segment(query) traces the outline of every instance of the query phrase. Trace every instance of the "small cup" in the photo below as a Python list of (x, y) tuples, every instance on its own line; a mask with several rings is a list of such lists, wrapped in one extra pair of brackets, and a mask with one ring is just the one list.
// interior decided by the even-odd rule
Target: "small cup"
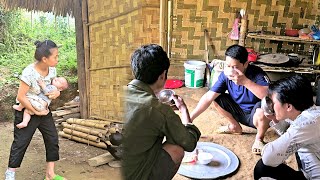
[(224, 70), (224, 74), (228, 77), (232, 77), (238, 74), (236, 70), (235, 69), (230, 67), (226, 67)]
[(199, 152), (198, 156), (197, 157), (197, 161), (199, 164), (203, 164), (204, 165), (208, 164), (212, 161), (213, 157), (214, 156), (210, 153), (206, 152)]
[(269, 125), (274, 129), (279, 136), (280, 136), (285, 133), (288, 128), (289, 128), (290, 124), (284, 120), (280, 121), (277, 123), (272, 120), (273, 121), (270, 121)]
[(264, 112), (265, 115), (274, 115), (273, 104), (271, 99), (267, 96), (265, 97), (261, 100), (261, 108)]

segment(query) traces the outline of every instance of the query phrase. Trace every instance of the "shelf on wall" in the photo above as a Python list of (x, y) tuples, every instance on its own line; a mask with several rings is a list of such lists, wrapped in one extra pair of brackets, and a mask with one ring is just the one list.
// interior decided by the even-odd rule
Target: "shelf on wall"
[(283, 36), (277, 35), (257, 34), (259, 33), (248, 33), (247, 36), (248, 37), (256, 39), (261, 39), (270, 40), (279, 41), (294, 42), (301, 43), (316, 44), (320, 45), (320, 40), (310, 40), (302, 39), (298, 37)]
[(312, 66), (307, 67), (309, 66), (289, 67), (284, 67), (270, 66), (259, 64), (253, 64), (262, 68), (264, 71), (269, 72), (289, 73), (294, 73), (311, 74), (320, 74), (320, 70), (316, 69), (313, 69)]

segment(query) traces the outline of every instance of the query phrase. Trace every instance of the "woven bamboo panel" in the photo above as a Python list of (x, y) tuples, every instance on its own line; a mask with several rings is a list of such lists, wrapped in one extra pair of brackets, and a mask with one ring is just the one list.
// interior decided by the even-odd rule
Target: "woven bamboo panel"
[(107, 0), (88, 0), (89, 22), (97, 22), (102, 21), (106, 19), (113, 18), (121, 15), (125, 15), (129, 12), (134, 10), (139, 9), (143, 6), (150, 6), (159, 7), (159, 0)]
[(99, 117), (117, 120), (123, 120), (123, 114), (124, 105), (123, 100), (124, 94), (123, 89), (133, 78), (130, 66), (130, 57), (133, 51), (143, 44), (159, 42), (159, 1), (152, 0), (148, 0), (143, 3), (137, 0), (135, 1), (102, 1), (91, 1), (89, 5), (90, 19), (89, 23), (90, 45), (90, 58), (89, 81), (90, 88), (89, 97), (89, 116)]
[[(263, 30), (275, 34), (283, 34), (285, 28), (301, 28), (305, 25), (319, 24), (320, 18), (320, 0), (296, 0), (292, 1), (286, 0), (227, 0), (223, 1), (201, 0), (173, 0), (173, 16), (172, 45), (171, 58), (174, 64), (176, 59), (203, 59), (204, 51), (204, 39), (203, 30), (207, 28), (216, 51), (212, 51), (209, 47), (209, 60), (214, 58), (223, 59), (224, 53), (227, 47), (238, 42), (229, 39), (228, 34), (232, 29), (235, 18), (235, 13), (240, 11), (240, 9), (245, 9), (248, 16), (248, 31), (259, 31)], [(279, 46), (279, 42), (260, 40), (256, 40), (246, 39), (246, 45), (254, 47), (257, 51), (266, 52), (270, 52), (281, 51), (281, 48), (286, 50), (294, 48), (292, 43), (283, 43), (281, 47)], [(180, 65), (180, 75), (183, 76), (183, 66)]]

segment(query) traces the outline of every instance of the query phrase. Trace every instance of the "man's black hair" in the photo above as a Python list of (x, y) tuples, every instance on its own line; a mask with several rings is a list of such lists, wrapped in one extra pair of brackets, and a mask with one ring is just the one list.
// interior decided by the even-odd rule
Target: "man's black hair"
[(225, 53), (225, 56), (228, 56), (239, 61), (241, 62), (239, 63), (245, 64), (243, 63), (247, 62), (248, 58), (248, 53), (245, 47), (238, 45), (231, 45), (233, 46), (228, 47)]
[(167, 74), (170, 64), (169, 58), (167, 57), (167, 53), (164, 51), (162, 47), (156, 44), (151, 44), (147, 45), (143, 45), (133, 53), (131, 57), (131, 67), (135, 78), (147, 84), (151, 84), (155, 83), (161, 74), (166, 70), (166, 77), (167, 79)]
[(292, 104), (295, 108), (296, 109), (300, 111), (303, 111), (309, 108), (314, 105), (313, 98), (313, 92), (311, 84), (309, 80), (305, 77), (301, 75), (296, 75), (278, 80), (279, 81), (272, 82), (269, 86), (268, 92), (269, 96), (275, 93), (277, 93), (277, 97), (278, 101), (282, 104), (287, 103)]

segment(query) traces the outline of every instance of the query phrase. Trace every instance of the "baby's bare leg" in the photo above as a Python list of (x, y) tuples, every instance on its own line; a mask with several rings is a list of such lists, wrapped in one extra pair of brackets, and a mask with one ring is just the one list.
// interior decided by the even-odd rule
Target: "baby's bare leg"
[(28, 110), (26, 108), (23, 115), (23, 121), (15, 126), (19, 128), (19, 129), (27, 127), (28, 124), (31, 118), (31, 116)]
[(13, 109), (17, 110), (18, 111), (22, 111), (22, 110), (24, 107), (20, 102), (19, 105), (13, 105)]

